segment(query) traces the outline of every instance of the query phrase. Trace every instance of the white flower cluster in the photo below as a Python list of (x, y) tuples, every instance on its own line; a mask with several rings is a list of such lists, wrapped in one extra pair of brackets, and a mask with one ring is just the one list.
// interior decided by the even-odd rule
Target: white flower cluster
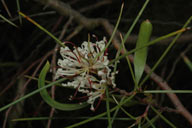
[(66, 83), (62, 83), (62, 86), (67, 87), (72, 87), (77, 89), (77, 91), (86, 94), (88, 98), (87, 103), (91, 104), (91, 110), (94, 110), (94, 102), (97, 98), (102, 97), (105, 92), (106, 87), (107, 85), (111, 85), (113, 87), (117, 86), (114, 82), (115, 73), (112, 73), (111, 70), (108, 65), (109, 61), (105, 52), (101, 54), (96, 58), (95, 58), (105, 47), (105, 37), (104, 39), (95, 43), (90, 42), (86, 42), (86, 41), (82, 43), (81, 47), (75, 47), (74, 45), (74, 49), (70, 50), (67, 46), (65, 48), (61, 47), (60, 49), (60, 53), (63, 59), (59, 59), (58, 62), (59, 67), (57, 70), (55, 78), (57, 79), (60, 77), (65, 77), (70, 78), (73, 80), (71, 81)]

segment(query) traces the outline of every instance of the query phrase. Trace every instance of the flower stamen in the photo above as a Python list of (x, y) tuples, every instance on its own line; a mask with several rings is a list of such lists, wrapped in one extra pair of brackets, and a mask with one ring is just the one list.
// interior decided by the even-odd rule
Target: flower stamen
[[(96, 43), (93, 43), (89, 41), (88, 42), (84, 41), (81, 45), (81, 47), (76, 47), (73, 43), (69, 42), (65, 42), (73, 45), (73, 50), (69, 49), (70, 48), (66, 46), (65, 48), (61, 47), (60, 52), (60, 53), (63, 58), (64, 59), (59, 59), (58, 62), (59, 67), (57, 70), (56, 74), (55, 79), (58, 79), (60, 77), (65, 77), (71, 80), (66, 83), (62, 83), (62, 86), (67, 87), (72, 87), (76, 89), (74, 94), (71, 98), (72, 100), (75, 99), (87, 99), (87, 104), (88, 102), (91, 106), (91, 110), (95, 111), (98, 107), (103, 99), (105, 92), (106, 86), (112, 85), (111, 88), (115, 88), (116, 84), (114, 83), (115, 79), (114, 75), (116, 74), (110, 71), (112, 70), (109, 67), (109, 61), (107, 55), (107, 50), (103, 53), (100, 52), (104, 49), (105, 49), (106, 42), (105, 37), (104, 39), (100, 41), (96, 41)], [(77, 96), (78, 91), (79, 92), (86, 95), (86, 96), (81, 97), (77, 97)], [(94, 103), (99, 97), (98, 103), (97, 103), (95, 109), (94, 107)], [(96, 58), (94, 57), (99, 56)], [(100, 56), (97, 55), (99, 54)]]

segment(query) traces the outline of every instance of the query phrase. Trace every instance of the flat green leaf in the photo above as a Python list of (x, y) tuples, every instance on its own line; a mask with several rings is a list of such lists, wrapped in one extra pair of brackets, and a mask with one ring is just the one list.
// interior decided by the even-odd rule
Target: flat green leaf
[[(138, 84), (141, 77), (144, 71), (145, 63), (146, 65), (147, 53), (147, 47), (145, 47), (135, 52), (134, 59), (134, 65), (135, 77), (137, 84)], [(147, 21), (143, 21), (140, 27), (140, 29), (137, 42), (136, 43), (136, 49), (144, 46), (148, 43), (152, 32), (152, 25), (149, 20), (145, 20)]]
[[(89, 104), (85, 103), (77, 104), (66, 104), (58, 102), (51, 98), (51, 97), (48, 93), (46, 89), (45, 89), (41, 91), (40, 90), (40, 95), (41, 95), (44, 101), (52, 107), (60, 110), (66, 111), (70, 111), (80, 109), (85, 107)], [(46, 75), (50, 67), (50, 65), (48, 61), (43, 68), (40, 74), (38, 82), (38, 87), (41, 88), (45, 86), (45, 81)]]

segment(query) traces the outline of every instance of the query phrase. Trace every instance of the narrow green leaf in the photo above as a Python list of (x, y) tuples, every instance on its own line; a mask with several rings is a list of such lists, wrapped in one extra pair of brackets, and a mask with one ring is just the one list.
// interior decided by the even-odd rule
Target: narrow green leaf
[[(46, 89), (45, 89), (41, 91), (40, 92), (40, 93), (44, 101), (52, 107), (60, 110), (66, 111), (70, 111), (80, 109), (85, 107), (89, 104), (86, 103), (78, 104), (66, 104), (60, 103), (51, 98), (51, 97), (48, 93)], [(45, 86), (45, 78), (48, 71), (50, 67), (50, 65), (48, 61), (43, 68), (40, 74), (38, 82), (38, 87), (41, 88)]]
[[(113, 116), (111, 122), (112, 124), (114, 121), (117, 117), (116, 117), (118, 113), (120, 108), (117, 108), (113, 114)], [(126, 97), (122, 97), (120, 101), (121, 104), (125, 98)], [(114, 97), (113, 94), (112, 97)], [(109, 127), (109, 126), (108, 125), (108, 127)]]
[(108, 86), (107, 88), (106, 86), (106, 97), (107, 95), (106, 104), (107, 112), (108, 124), (109, 128), (112, 128), (111, 118), (110, 111), (109, 96)]
[(19, 66), (19, 63), (17, 62), (0, 62), (0, 68), (8, 67), (12, 67)]
[[(20, 10), (20, 4), (19, 0), (16, 0), (17, 7), (17, 11), (20, 12), (21, 8)], [(22, 18), (20, 14), (19, 16), (19, 21), (21, 25), (22, 23)]]
[[(10, 121), (17, 122), (31, 121), (42, 120), (60, 120), (58, 119), (63, 120), (63, 119), (70, 120), (79, 120), (93, 118), (89, 116), (90, 117), (36, 117), (22, 118), (13, 119)], [(115, 120), (124, 121), (128, 121), (133, 120), (129, 118), (117, 117), (116, 116)], [(97, 118), (96, 120), (107, 120), (107, 117), (99, 117), (101, 118)]]
[(17, 28), (19, 28), (19, 27), (8, 19), (2, 15), (0, 13), (0, 19), (1, 17), (4, 21)]
[(104, 53), (104, 51), (108, 48), (111, 43), (113, 38), (114, 38), (116, 32), (120, 22), (123, 10), (124, 6), (124, 2), (121, 7), (121, 8), (117, 22), (111, 36), (107, 44), (103, 50), (99, 53), (97, 54), (94, 60), (95, 62), (96, 60), (99, 56), (101, 56), (102, 53)]
[(192, 90), (145, 90), (147, 91), (143, 91), (143, 93), (192, 93)]
[[(120, 107), (120, 109), (129, 117), (134, 120), (136, 120), (136, 117), (133, 116), (129, 113), (121, 106)], [(114, 96), (113, 97), (112, 95), (113, 99), (117, 105), (120, 105), (121, 103), (122, 102), (119, 103)], [(123, 99), (122, 103), (124, 101)]]
[(156, 116), (152, 119), (150, 120), (146, 115), (145, 120), (146, 118), (147, 122), (146, 124), (141, 127), (144, 128), (144, 127), (147, 128), (151, 126), (152, 128), (156, 128), (154, 124), (153, 123), (158, 119), (158, 115)]
[[(143, 46), (138, 48), (136, 48), (126, 52), (122, 55), (117, 58), (114, 59), (110, 61), (109, 65), (119, 60), (124, 58), (129, 55), (143, 48), (148, 47), (157, 43), (162, 40), (166, 39), (172, 36), (174, 36), (181, 33), (186, 32), (184, 31), (188, 30), (188, 28), (184, 28), (180, 29), (171, 33), (167, 34), (156, 39), (151, 41)], [(192, 18), (188, 19), (191, 20)]]
[(163, 120), (172, 128), (177, 128), (174, 124), (167, 119), (165, 118), (167, 117), (165, 117), (158, 111), (152, 106), (151, 105), (152, 110)]
[(190, 71), (192, 71), (192, 63), (187, 56), (183, 55), (182, 57), (186, 65), (189, 67)]
[(35, 94), (39, 93), (40, 91), (47, 88), (62, 82), (66, 80), (66, 78), (61, 78), (63, 79), (60, 79), (47, 85), (35, 90), (35, 91), (32, 92), (27, 94), (20, 98), (4, 106), (0, 108), (0, 112), (18, 103), (34, 95)]
[[(138, 84), (141, 77), (144, 71), (144, 68), (146, 63), (147, 55), (147, 47), (145, 47), (135, 52), (134, 59), (134, 65), (135, 77), (137, 84)], [(152, 32), (152, 25), (149, 20), (145, 20), (147, 21), (143, 21), (140, 27), (140, 29), (137, 42), (136, 43), (136, 48), (138, 48), (142, 47), (148, 43)]]

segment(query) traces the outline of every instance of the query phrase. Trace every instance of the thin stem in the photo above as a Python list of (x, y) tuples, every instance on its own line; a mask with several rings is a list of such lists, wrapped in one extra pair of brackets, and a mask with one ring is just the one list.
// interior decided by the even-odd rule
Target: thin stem
[(107, 86), (106, 89), (106, 97), (107, 95), (106, 100), (106, 104), (107, 112), (108, 124), (109, 128), (112, 128), (112, 124), (111, 119), (110, 110), (109, 97), (109, 91)]
[(105, 48), (99, 53), (97, 55), (94, 60), (94, 63), (98, 57), (103, 53), (104, 53), (104, 51), (108, 48), (111, 43), (113, 38), (114, 38), (116, 32), (120, 22), (123, 10), (124, 4), (122, 4), (120, 12), (116, 25), (110, 38)]

